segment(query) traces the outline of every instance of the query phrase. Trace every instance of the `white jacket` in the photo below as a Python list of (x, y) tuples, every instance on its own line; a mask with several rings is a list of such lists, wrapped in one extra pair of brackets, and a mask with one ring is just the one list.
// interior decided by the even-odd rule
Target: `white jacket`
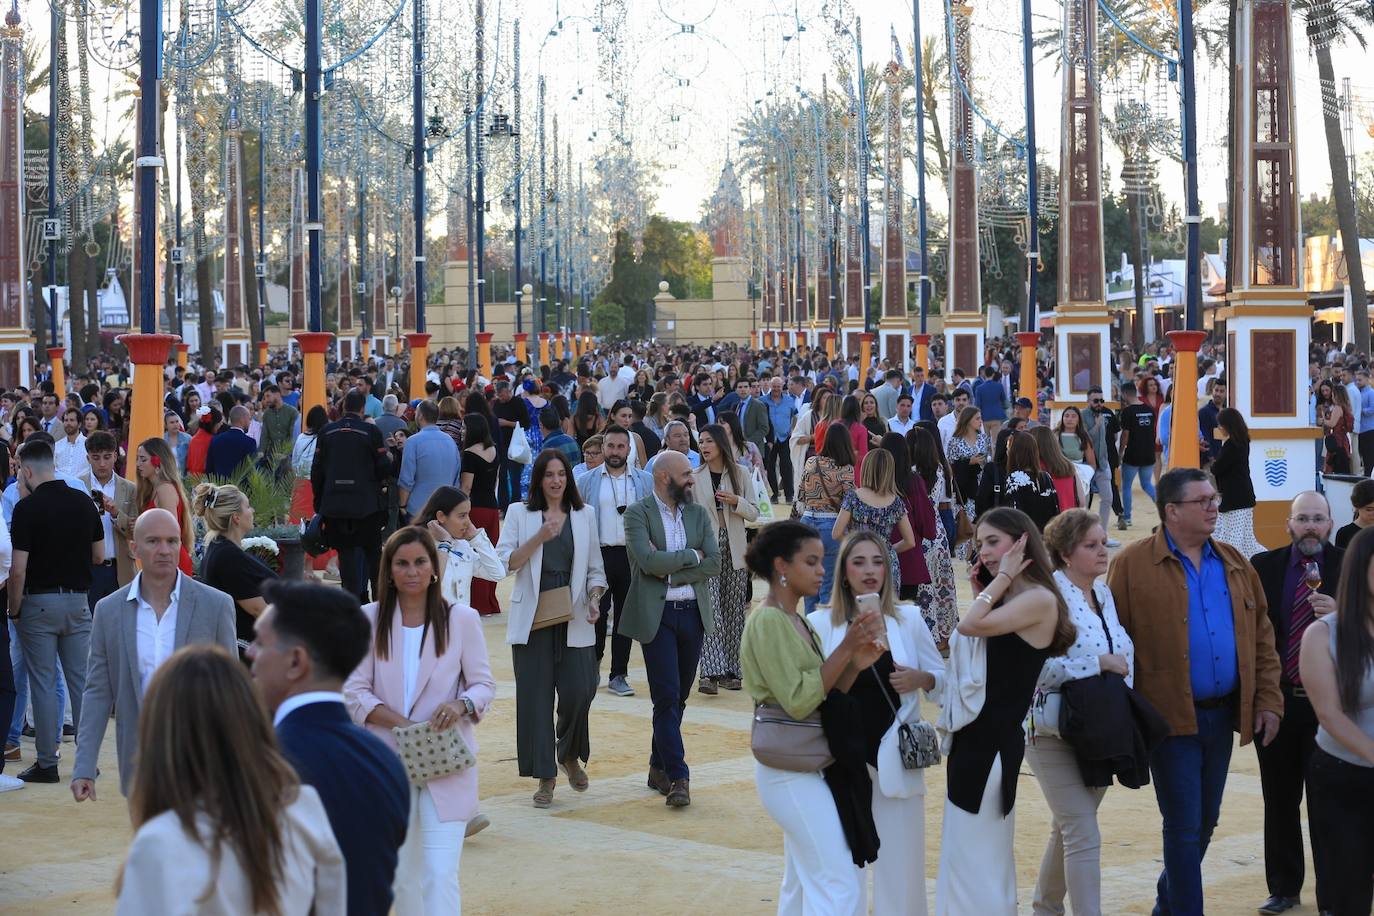
[[(935, 676), (935, 687), (926, 693), (929, 698), (938, 699), (945, 688), (945, 666), (918, 608), (910, 604), (898, 604), (896, 608), (897, 618), (885, 617), (888, 644), (895, 662), (904, 667), (928, 671)], [(902, 724), (911, 724), (921, 720), (919, 692), (901, 693), (901, 702), (894, 721), (881, 740), (877, 757), (878, 787), (884, 796), (891, 798), (904, 798), (925, 794), (923, 769), (905, 770), (900, 757), (898, 727)], [(821, 608), (809, 613), (808, 620), (818, 633), (825, 656), (831, 654), (843, 640), (848, 624), (833, 625), (830, 608)], [(872, 673), (864, 671), (858, 677), (874, 677)]]
[(507, 575), (506, 565), (497, 554), (485, 530), (478, 529), (476, 537), (468, 540), (454, 538), (447, 554), (441, 586), (441, 592), (447, 602), (471, 607), (470, 594), (471, 581), (474, 577), (497, 583)]
[[(528, 562), (513, 573), (509, 570), (510, 557), (520, 546), (533, 538), (543, 523), (543, 513), (529, 511), (523, 503), (512, 503), (508, 509), (496, 550), (499, 560), (516, 579), (507, 616), (507, 644), (527, 644), (539, 598), (539, 586), (544, 549), (542, 544), (536, 548)], [(586, 620), (591, 608), (587, 593), (593, 588), (607, 586), (601, 553), (595, 509), (585, 505), (569, 514), (573, 528), (574, 554), (570, 578), (572, 617), (567, 629), (567, 648), (580, 648), (595, 645), (595, 628)]]
[(947, 658), (944, 697), (940, 715), (935, 724), (940, 735), (942, 754), (948, 755), (952, 747), (953, 734), (976, 719), (980, 713), (985, 700), (987, 671), (986, 642), (984, 638), (966, 636), (955, 630), (948, 640), (949, 654)]

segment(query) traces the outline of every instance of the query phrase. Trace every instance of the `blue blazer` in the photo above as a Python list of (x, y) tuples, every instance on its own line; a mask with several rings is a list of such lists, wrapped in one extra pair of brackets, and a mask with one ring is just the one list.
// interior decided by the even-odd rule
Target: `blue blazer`
[(282, 751), (304, 783), (318, 791), (346, 864), (348, 914), (355, 916), (388, 913), (392, 904), (392, 887), (400, 847), (405, 838), (410, 811), (410, 787), (404, 767), (395, 752), (366, 729), (353, 723), (343, 702), (322, 702), (305, 705), (288, 714), (276, 729)]

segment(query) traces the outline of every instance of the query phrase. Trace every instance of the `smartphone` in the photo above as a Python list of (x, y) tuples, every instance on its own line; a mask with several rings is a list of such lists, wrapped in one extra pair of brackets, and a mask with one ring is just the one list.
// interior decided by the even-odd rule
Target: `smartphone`
[(980, 562), (974, 567), (974, 575), (982, 588), (987, 588), (992, 582), (997, 577), (992, 573)]
[[(855, 596), (856, 608), (860, 613), (870, 611), (881, 613), (881, 599), (879, 593), (868, 593)], [(885, 628), (878, 640), (882, 645), (887, 646)]]
[(98, 512), (104, 513), (104, 509), (103, 494), (99, 492), (94, 492), (90, 494), (94, 504)]

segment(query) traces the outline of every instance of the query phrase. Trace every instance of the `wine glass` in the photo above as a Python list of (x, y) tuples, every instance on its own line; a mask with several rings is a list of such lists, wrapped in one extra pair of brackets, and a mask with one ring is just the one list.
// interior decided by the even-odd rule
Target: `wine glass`
[(1304, 575), (1304, 582), (1311, 591), (1315, 592), (1321, 587), (1322, 581), (1322, 574), (1319, 566), (1314, 560), (1310, 560), (1305, 564)]

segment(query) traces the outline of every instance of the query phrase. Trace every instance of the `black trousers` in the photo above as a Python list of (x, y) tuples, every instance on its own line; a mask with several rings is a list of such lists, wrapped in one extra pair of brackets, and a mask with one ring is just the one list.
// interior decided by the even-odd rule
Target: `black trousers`
[[(765, 461), (768, 484), (775, 499), (781, 492), (787, 501), (791, 501), (794, 493), (793, 480), (793, 468), (788, 441), (774, 442), (769, 443)], [(781, 472), (782, 489), (779, 491), (779, 468)]]
[(1318, 906), (1340, 916), (1365, 916), (1374, 910), (1374, 824), (1369, 813), (1374, 807), (1374, 768), (1353, 765), (1317, 748), (1312, 754), (1308, 769), (1309, 805), (1312, 831), (1332, 840), (1323, 844), (1319, 853), (1314, 849), (1314, 859), (1321, 874), (1326, 876), (1326, 901)]
[(631, 571), (626, 547), (622, 546), (601, 546), (601, 552), (608, 587), (602, 596), (600, 604), (600, 615), (595, 625), (596, 639), (596, 657), (599, 664), (604, 655), (608, 624), (607, 619), (613, 603), (615, 608), (614, 619), (611, 628), (611, 661), (609, 677), (626, 676), (632, 647), (632, 639), (619, 633), (619, 624), (624, 612), (627, 595), (631, 582)]
[(1374, 476), (1374, 430), (1361, 431), (1358, 435), (1357, 444), (1365, 476)]
[[(1317, 718), (1309, 699), (1294, 693), (1293, 687), (1283, 686), (1284, 714), (1278, 734), (1267, 747), (1255, 742), (1260, 772), (1264, 810), (1264, 844), (1266, 881), (1270, 895), (1297, 897), (1304, 885), (1305, 870), (1303, 840), (1300, 819), (1300, 809), (1309, 762), (1316, 745)], [(1309, 828), (1316, 873), (1316, 896), (1318, 909), (1328, 909), (1320, 849), (1325, 838), (1341, 836), (1317, 830), (1309, 797)]]
[(369, 594), (376, 596), (381, 554), (382, 529), (387, 514), (383, 512), (360, 519), (323, 518), (325, 537), (329, 546), (337, 551), (341, 586), (354, 595), (363, 603), (370, 601)]

